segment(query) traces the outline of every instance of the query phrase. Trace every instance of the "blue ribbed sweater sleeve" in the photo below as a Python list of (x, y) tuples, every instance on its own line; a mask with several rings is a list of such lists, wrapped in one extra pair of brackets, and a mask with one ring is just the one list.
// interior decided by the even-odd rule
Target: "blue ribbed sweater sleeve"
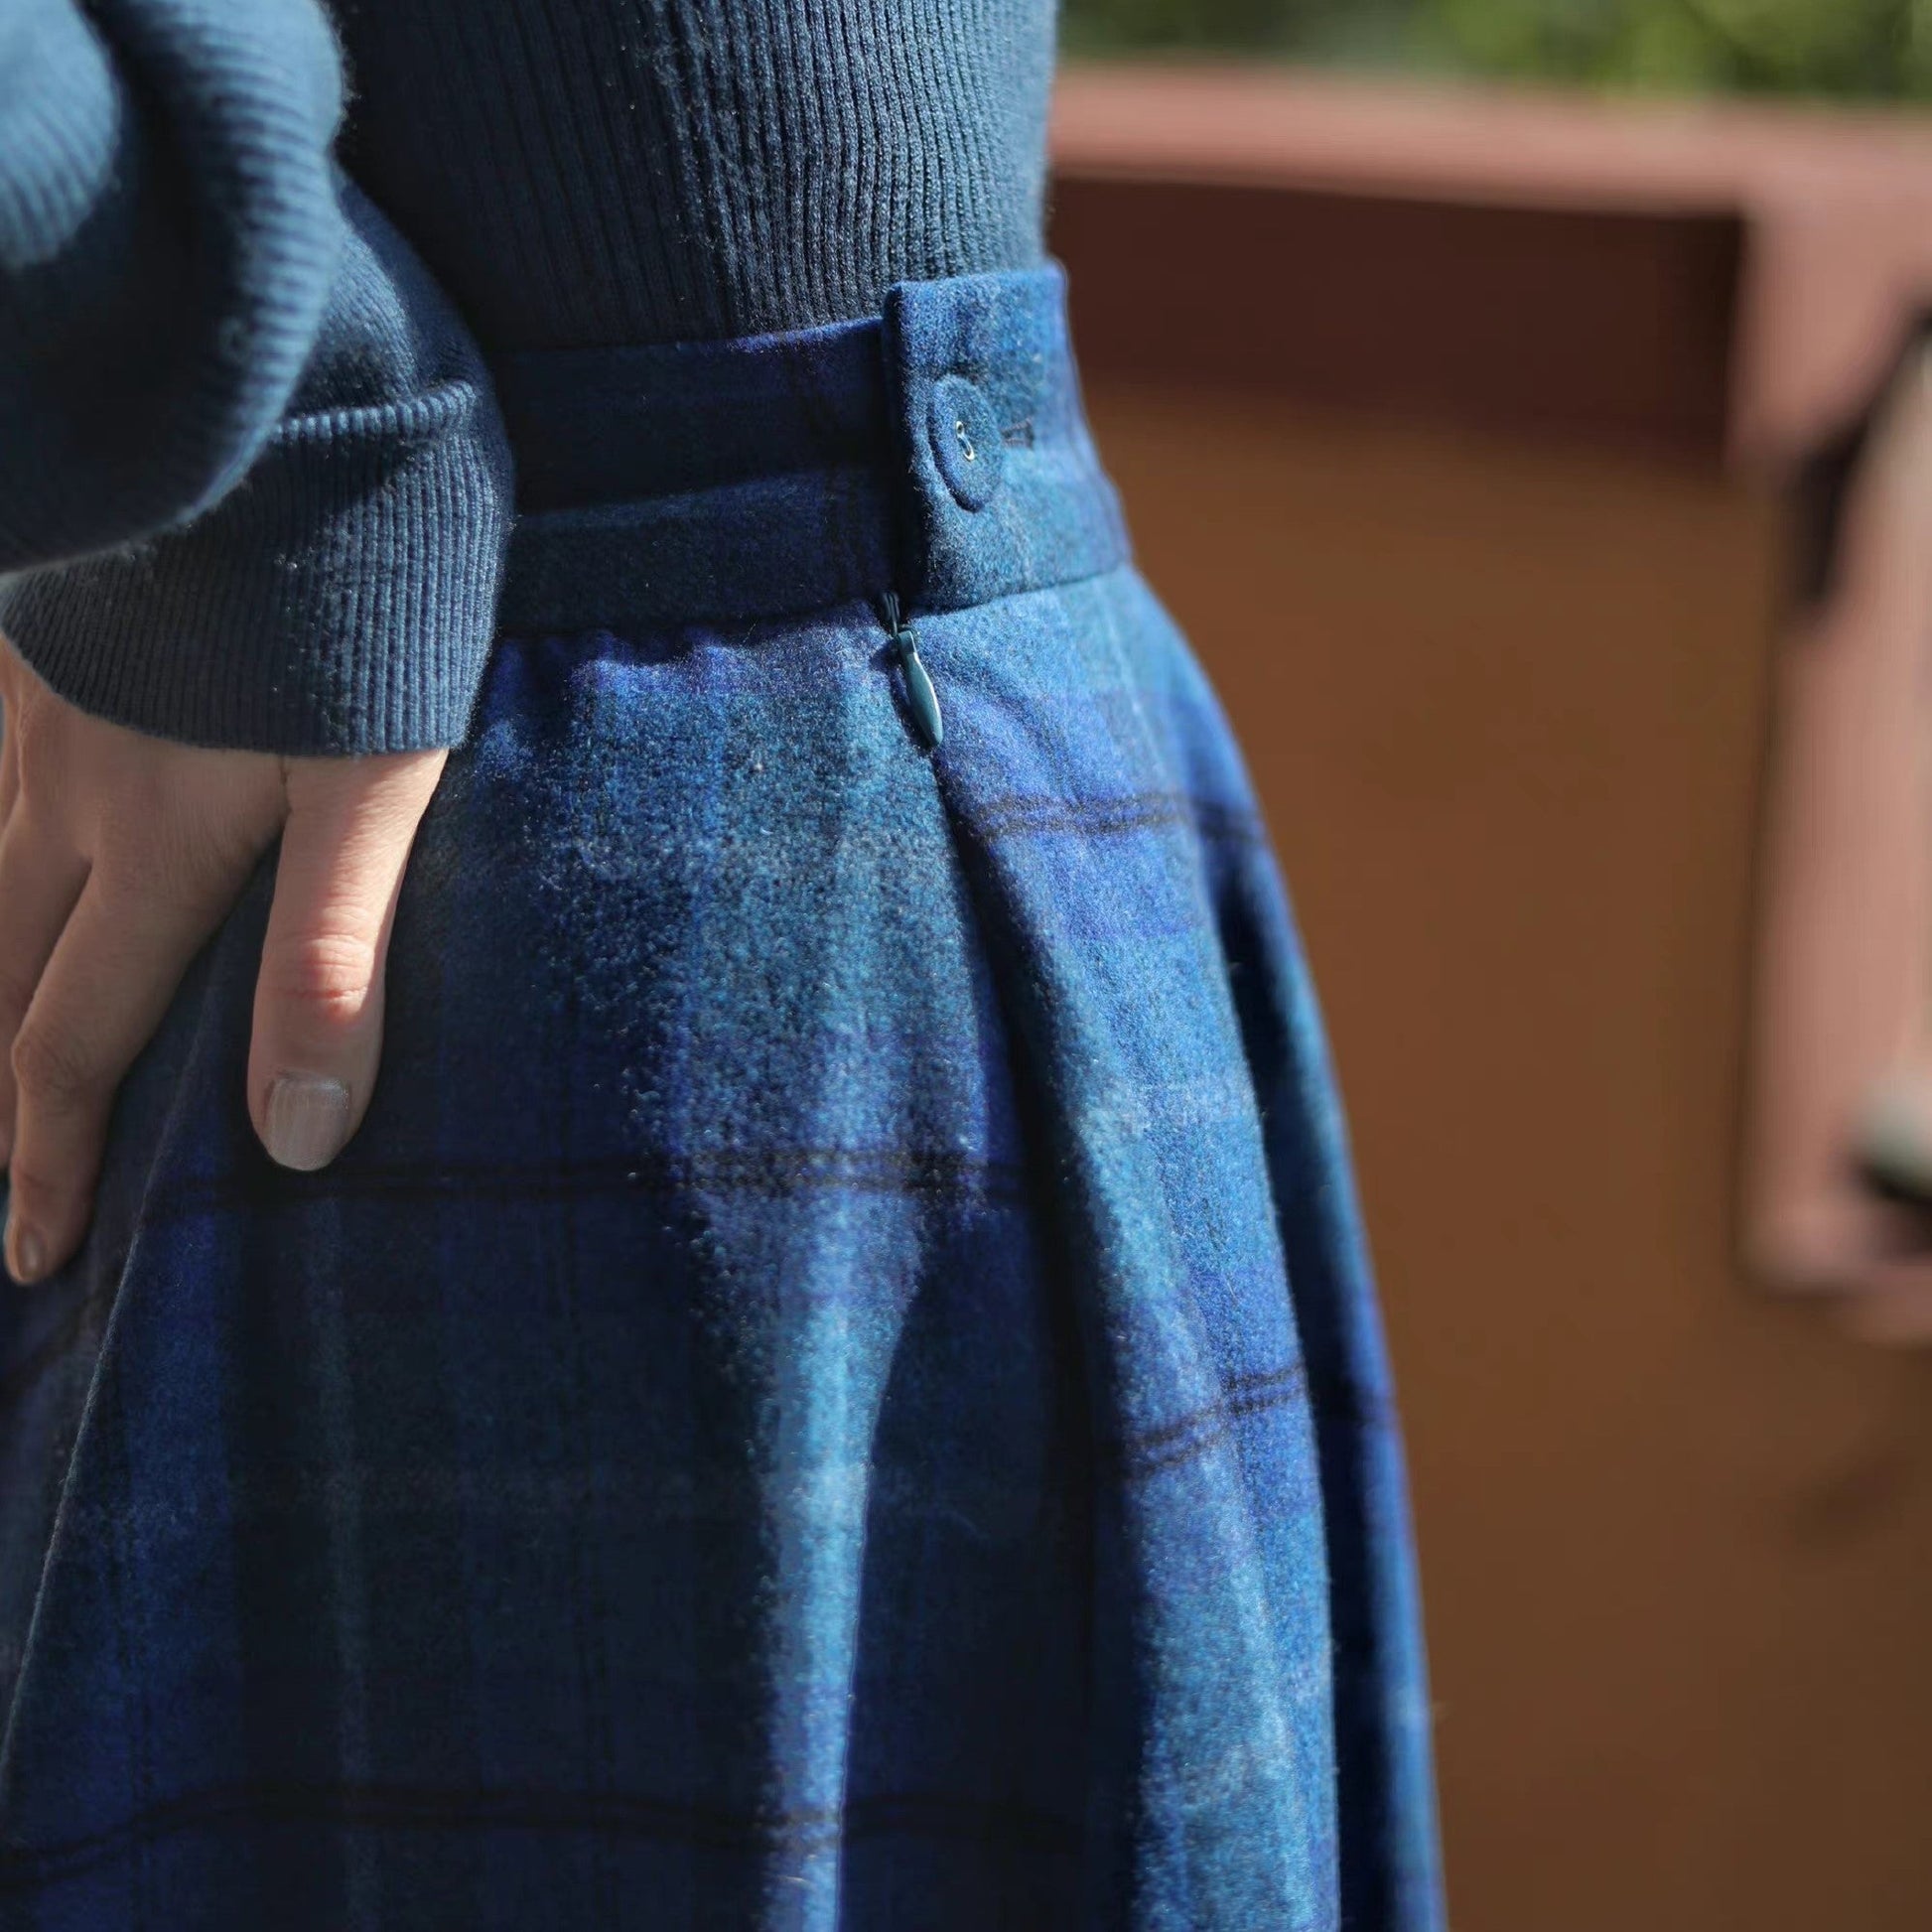
[(293, 753), (395, 751), (455, 742), (463, 735), (489, 641), (510, 506), (509, 459), (480, 356), (465, 327), (400, 237), (331, 159), (343, 90), (335, 40), (316, 0), (0, 0), (0, 627), (52, 686), (85, 709), (170, 738)]

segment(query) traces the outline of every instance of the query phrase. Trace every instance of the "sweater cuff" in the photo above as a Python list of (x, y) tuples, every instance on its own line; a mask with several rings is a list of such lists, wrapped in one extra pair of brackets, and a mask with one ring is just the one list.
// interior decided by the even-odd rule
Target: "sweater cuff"
[(78, 708), (155, 736), (201, 745), (299, 755), (356, 755), (450, 747), (465, 738), (490, 646), (513, 502), (509, 450), (481, 353), (443, 293), (374, 207), (345, 180), (340, 190), (350, 226), (327, 320), (291, 406), (238, 483), (192, 521), (138, 543), (0, 578), (0, 630), (47, 683)]
[(139, 546), (0, 580), (0, 629), (47, 684), (81, 709), (149, 734), (190, 743), (302, 755), (386, 753), (455, 745), (465, 737), (491, 640), (510, 512), (509, 461), (487, 392), (461, 380), (403, 403), (291, 417), (277, 431), (242, 483), (195, 523)]

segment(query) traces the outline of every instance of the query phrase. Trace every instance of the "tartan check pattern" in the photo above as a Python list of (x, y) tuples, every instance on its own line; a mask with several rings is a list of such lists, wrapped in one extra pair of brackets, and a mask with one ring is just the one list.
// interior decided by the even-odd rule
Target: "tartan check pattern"
[[(121, 1100), (94, 1234), (69, 1271), (0, 1311), (0, 1925), (9, 1928), (657, 1928), (1435, 1932), (1441, 1921), (1424, 1677), (1398, 1438), (1332, 1083), (1298, 940), (1233, 741), (1182, 639), (1125, 561), (1077, 574), (1013, 518), (997, 534), (998, 590), (972, 596), (971, 523), (944, 533), (951, 589), (909, 602), (946, 726), (936, 755), (912, 731), (886, 626), (867, 598), (728, 627), (694, 621), (500, 639), (477, 722), (426, 822), (395, 923), (385, 1069), (364, 1129), (332, 1170), (284, 1173), (256, 1148), (240, 1098), (267, 871), (197, 966)], [(1052, 276), (925, 285), (881, 363), (893, 408), (923, 424), (920, 329), (977, 330), (974, 370), (1025, 349), (1024, 379), (1072, 395)], [(936, 518), (974, 514), (935, 492), (908, 523), (928, 555)]]

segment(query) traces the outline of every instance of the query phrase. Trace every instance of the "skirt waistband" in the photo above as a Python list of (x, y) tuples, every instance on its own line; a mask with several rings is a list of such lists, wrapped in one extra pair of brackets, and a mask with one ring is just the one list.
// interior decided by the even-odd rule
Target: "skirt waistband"
[(517, 463), (518, 505), (499, 620), (502, 630), (523, 634), (794, 615), (892, 591), (911, 611), (950, 611), (1095, 574), (1125, 561), (1129, 547), (1116, 495), (1101, 470), (1082, 411), (1066, 324), (1064, 273), (1054, 263), (1037, 270), (895, 285), (879, 319), (724, 343), (518, 353), (496, 357), (491, 368)]

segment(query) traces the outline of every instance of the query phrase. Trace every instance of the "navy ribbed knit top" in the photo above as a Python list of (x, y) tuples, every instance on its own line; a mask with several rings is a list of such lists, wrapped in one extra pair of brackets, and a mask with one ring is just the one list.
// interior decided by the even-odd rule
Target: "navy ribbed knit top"
[(339, 0), (334, 25), (314, 0), (0, 0), (0, 627), (48, 682), (84, 708), (166, 737), (294, 753), (395, 750), (457, 742), (467, 723), (490, 632), (512, 505), (511, 464), (490, 391), (488, 357), (503, 350), (732, 337), (874, 314), (891, 283), (1028, 265), (1038, 259), (1052, 0)]

